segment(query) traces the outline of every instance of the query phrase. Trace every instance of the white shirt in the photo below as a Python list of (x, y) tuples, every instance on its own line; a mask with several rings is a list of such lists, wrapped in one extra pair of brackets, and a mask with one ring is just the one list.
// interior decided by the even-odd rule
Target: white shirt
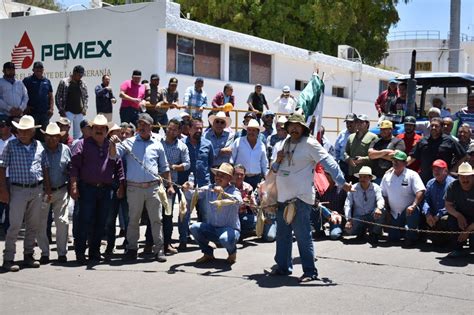
[(246, 136), (237, 138), (231, 146), (232, 152), (232, 156), (230, 162), (235, 165), (238, 164), (242, 164), (246, 169), (246, 174), (267, 174), (268, 162), (266, 155), (266, 150), (265, 146), (262, 141), (257, 140), (255, 146), (252, 148), (249, 143)]
[(296, 100), (292, 97), (291, 96), (287, 98), (283, 97), (277, 97), (274, 102), (274, 104), (278, 109), (278, 113), (287, 114), (291, 114), (295, 111), (296, 107)]
[(283, 149), (283, 144), (284, 146), (285, 140), (290, 136), (286, 136), (288, 137), (282, 140), (277, 142), (274, 146), (272, 151), (271, 160), (272, 164), (276, 159), (277, 157), (277, 153)]
[(416, 192), (427, 190), (426, 189), (418, 173), (410, 169), (406, 168), (399, 177), (393, 171), (385, 173), (381, 183), (382, 193), (388, 200), (392, 216), (396, 218), (409, 206), (414, 203)]
[[(1, 165), (2, 158), (2, 154), (4, 149), (9, 141), (15, 139), (15, 136), (12, 134), (8, 139), (4, 140), (0, 138), (0, 163)], [(8, 169), (7, 167), (6, 173), (6, 177), (9, 177)]]

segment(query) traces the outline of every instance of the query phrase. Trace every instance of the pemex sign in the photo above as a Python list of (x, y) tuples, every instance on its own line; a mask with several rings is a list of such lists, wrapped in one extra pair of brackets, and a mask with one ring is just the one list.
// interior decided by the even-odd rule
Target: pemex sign
[[(74, 44), (68, 43), (46, 44), (41, 46), (41, 61), (45, 61), (51, 59), (55, 61), (63, 60), (88, 59), (100, 58), (104, 57), (108, 58), (113, 57), (110, 48), (113, 40), (98, 40), (96, 41), (88, 41), (73, 43)], [(16, 69), (28, 69), (33, 63), (35, 55), (35, 50), (33, 45), (27, 32), (25, 30), (18, 44), (14, 46), (11, 55), (12, 61), (15, 65)]]

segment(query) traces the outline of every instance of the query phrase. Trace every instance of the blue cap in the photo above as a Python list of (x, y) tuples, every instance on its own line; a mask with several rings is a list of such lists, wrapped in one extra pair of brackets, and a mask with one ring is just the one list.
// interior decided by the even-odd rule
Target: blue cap
[(198, 77), (195, 79), (195, 83), (198, 82), (204, 82), (204, 79), (202, 77)]
[(390, 84), (395, 83), (393, 84), (398, 84), (399, 82), (395, 79), (391, 79), (391, 81), (390, 79), (388, 83)]
[(274, 112), (271, 110), (265, 110), (262, 115), (263, 117), (266, 116), (270, 116), (268, 115), (275, 116)]

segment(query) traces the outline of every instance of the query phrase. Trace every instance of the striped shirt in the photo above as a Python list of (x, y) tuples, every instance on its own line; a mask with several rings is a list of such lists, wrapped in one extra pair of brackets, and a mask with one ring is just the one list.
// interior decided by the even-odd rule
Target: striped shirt
[(49, 162), (43, 146), (39, 141), (33, 139), (31, 144), (27, 146), (22, 143), (17, 139), (9, 141), (2, 154), (1, 163), (0, 167), (9, 168), (10, 182), (20, 184), (35, 184), (43, 180), (43, 168), (49, 168)]
[(163, 146), (165, 153), (170, 169), (171, 174), (171, 178), (174, 183), (177, 183), (178, 179), (178, 172), (171, 169), (171, 165), (176, 165), (183, 164), (185, 172), (190, 168), (190, 159), (189, 152), (188, 148), (185, 143), (178, 139), (174, 143), (170, 144), (166, 142), (166, 139), (162, 138), (161, 142)]
[(464, 123), (469, 124), (470, 127), (472, 132), (474, 132), (474, 112), (469, 112), (466, 106), (459, 111), (457, 112), (453, 115), (453, 120), (459, 119), (460, 120), (458, 126), (460, 126)]

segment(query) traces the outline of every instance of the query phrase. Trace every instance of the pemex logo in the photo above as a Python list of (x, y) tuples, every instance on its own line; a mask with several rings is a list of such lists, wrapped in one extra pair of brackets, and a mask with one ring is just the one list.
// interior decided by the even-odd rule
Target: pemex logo
[(18, 45), (15, 45), (13, 49), (11, 54), (12, 60), (11, 60), (15, 65), (15, 69), (27, 69), (33, 64), (34, 58), (34, 49), (29, 37), (26, 31), (25, 31), (22, 36)]

